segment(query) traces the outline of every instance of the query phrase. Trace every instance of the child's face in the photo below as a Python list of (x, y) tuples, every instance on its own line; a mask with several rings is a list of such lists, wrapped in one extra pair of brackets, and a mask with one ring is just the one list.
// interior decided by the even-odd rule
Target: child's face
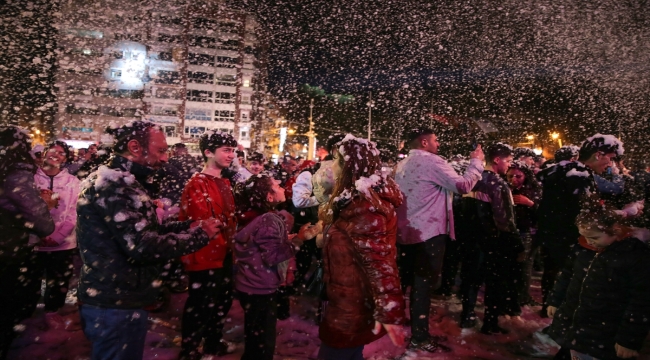
[(580, 225), (579, 230), (580, 234), (585, 237), (588, 244), (594, 247), (604, 248), (610, 245), (617, 240), (617, 236), (608, 234), (600, 230), (592, 228), (585, 228)]

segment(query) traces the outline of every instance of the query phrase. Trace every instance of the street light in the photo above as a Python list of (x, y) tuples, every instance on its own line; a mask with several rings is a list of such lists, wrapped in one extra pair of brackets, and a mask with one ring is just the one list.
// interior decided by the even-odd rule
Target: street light
[(559, 133), (555, 132), (554, 131), (551, 135), (552, 139), (554, 140), (558, 140), (559, 146), (560, 147), (562, 147), (562, 141), (560, 137), (559, 138)]
[(371, 139), (371, 121), (372, 111), (372, 107), (374, 107), (374, 103), (372, 100), (372, 92), (370, 92), (369, 95), (369, 100), (367, 104), (365, 105), (367, 105), (369, 109), (368, 126), (368, 133), (367, 138), (369, 142)]
[(313, 160), (315, 152), (315, 138), (316, 134), (313, 130), (314, 123), (313, 121), (313, 117), (314, 99), (312, 98), (310, 102), (309, 109), (310, 107), (309, 124), (309, 130), (306, 135), (308, 136), (309, 140), (308, 152), (307, 157), (308, 160)]

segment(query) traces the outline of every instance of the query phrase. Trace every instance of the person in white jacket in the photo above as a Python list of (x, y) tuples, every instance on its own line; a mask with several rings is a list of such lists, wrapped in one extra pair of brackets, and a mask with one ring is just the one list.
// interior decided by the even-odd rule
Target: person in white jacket
[[(72, 259), (77, 247), (75, 235), (77, 198), (80, 190), (80, 181), (63, 168), (68, 157), (69, 150), (67, 144), (61, 141), (55, 141), (47, 146), (44, 156), (43, 166), (39, 168), (34, 176), (36, 186), (50, 207), (50, 213), (55, 223), (55, 229), (52, 234), (40, 240), (36, 247), (37, 266), (41, 267), (40, 275), (44, 278), (46, 283), (44, 297), (46, 320), (50, 324), (50, 318), (57, 318), (56, 312), (64, 305), (68, 287), (68, 283), (73, 272), (73, 266)], [(40, 294), (36, 294), (36, 303)]]
[(430, 295), (437, 283), (441, 271), (447, 237), (455, 238), (452, 205), (452, 193), (469, 193), (482, 176), (484, 155), (480, 145), (470, 155), (470, 163), (464, 175), (459, 175), (445, 159), (437, 155), (439, 144), (438, 139), (430, 128), (417, 128), (408, 133), (408, 140), (411, 149), (407, 158), (398, 164), (395, 173), (395, 180), (403, 193), (404, 203), (397, 209), (398, 221), (398, 242), (402, 259), (400, 270), (403, 283), (411, 284), (410, 305), (410, 312), (412, 335), (409, 349), (431, 352), (450, 351), (447, 347), (438, 343), (429, 333)]

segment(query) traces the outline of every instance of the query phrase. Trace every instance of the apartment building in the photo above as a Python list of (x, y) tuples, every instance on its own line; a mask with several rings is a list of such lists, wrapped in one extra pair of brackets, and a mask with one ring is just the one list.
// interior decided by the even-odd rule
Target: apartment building
[(142, 2), (124, 0), (105, 3), (100, 6), (92, 6), (73, 0), (62, 6), (59, 48), (63, 50), (59, 60), (56, 85), (58, 89), (58, 128), (60, 138), (108, 142), (109, 138), (103, 138), (103, 129), (111, 123), (121, 124), (136, 119), (145, 119), (161, 125), (165, 130), (169, 143), (184, 142), (191, 145), (204, 131), (215, 129), (232, 133), (245, 148), (251, 147), (251, 130), (263, 116), (262, 101), (266, 90), (265, 77), (264, 47), (259, 40), (260, 27), (250, 14), (228, 9), (218, 3), (176, 1), (162, 2), (154, 7)]

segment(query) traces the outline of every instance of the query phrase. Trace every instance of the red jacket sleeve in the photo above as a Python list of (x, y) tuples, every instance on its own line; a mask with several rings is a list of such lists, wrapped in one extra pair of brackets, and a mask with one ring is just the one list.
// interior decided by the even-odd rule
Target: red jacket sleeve
[(204, 180), (197, 177), (190, 180), (184, 189), (181, 198), (181, 209), (179, 215), (179, 221), (190, 220), (195, 221), (198, 220), (204, 220), (213, 217), (212, 209), (208, 201), (209, 194), (207, 186)]
[(396, 222), (383, 214), (377, 212), (369, 211), (368, 204), (364, 204), (355, 211), (356, 215), (347, 230), (357, 251), (361, 257), (362, 264), (367, 275), (372, 288), (375, 305), (374, 317), (377, 322), (388, 324), (402, 324), (405, 319), (405, 304), (400, 284), (399, 275), (396, 263)]

